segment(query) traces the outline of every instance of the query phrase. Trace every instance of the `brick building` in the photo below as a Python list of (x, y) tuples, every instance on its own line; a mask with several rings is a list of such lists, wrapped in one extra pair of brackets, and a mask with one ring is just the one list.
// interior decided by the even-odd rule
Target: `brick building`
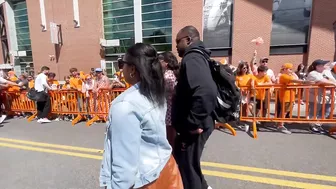
[[(57, 75), (59, 79), (68, 74), (69, 68), (76, 67), (85, 72), (96, 67), (103, 67), (109, 77), (118, 69), (115, 60), (126, 51), (127, 47), (137, 42), (143, 42), (153, 44), (160, 51), (176, 51), (175, 37), (180, 28), (186, 25), (193, 25), (198, 28), (207, 47), (212, 50), (212, 56), (218, 59), (225, 57), (235, 66), (239, 60), (249, 61), (256, 48), (259, 56), (268, 56), (270, 60), (269, 67), (277, 71), (282, 63), (289, 62), (296, 64), (303, 63), (307, 64), (318, 58), (330, 60), (334, 59), (335, 53), (334, 28), (336, 4), (336, 0), (93, 0), (0, 0), (0, 28), (1, 34), (0, 57), (0, 67), (6, 65), (12, 66), (17, 74), (25, 72), (35, 74), (44, 65), (49, 66)], [(250, 41), (257, 37), (262, 37), (265, 43), (258, 47)]]

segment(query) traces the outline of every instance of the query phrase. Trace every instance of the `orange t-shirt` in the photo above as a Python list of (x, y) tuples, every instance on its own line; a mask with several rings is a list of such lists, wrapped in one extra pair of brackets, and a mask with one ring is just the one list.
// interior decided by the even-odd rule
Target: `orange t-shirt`
[(57, 86), (55, 87), (58, 88), (60, 84), (59, 83), (57, 80), (48, 80), (48, 82), (49, 86), (53, 88), (53, 86)]
[[(266, 75), (262, 77), (254, 76), (253, 79), (255, 86), (257, 86), (263, 84), (270, 83), (271, 81), (270, 77)], [(265, 98), (265, 89), (258, 89), (260, 90), (256, 90), (256, 99), (260, 100), (264, 100)], [(253, 94), (253, 93), (254, 92), (250, 93)]]
[(118, 78), (120, 81), (120, 82), (124, 83), (126, 88), (129, 88), (130, 86), (130, 84), (126, 82), (125, 78), (122, 72), (119, 71), (115, 73), (118, 77)]
[(250, 86), (251, 79), (253, 79), (253, 75), (251, 74), (245, 74), (247, 75), (237, 76), (236, 77), (236, 82), (238, 87)]
[(34, 80), (30, 80), (32, 81), (29, 81), (28, 86), (30, 89), (33, 88), (34, 88)]
[[(20, 87), (16, 86), (10, 86), (8, 89), (9, 93), (10, 92), (16, 91), (14, 92), (19, 91), (20, 91)], [(15, 77), (10, 77), (10, 79), (9, 80), (15, 83), (17, 83), (18, 79), (18, 78), (14, 76)]]
[[(295, 89), (291, 89), (281, 88), (279, 91), (279, 98), (280, 102), (294, 102), (295, 100)], [(294, 77), (290, 75), (286, 74), (281, 74), (280, 78), (279, 79), (279, 84), (286, 85), (290, 84), (294, 79)]]
[(82, 90), (82, 85), (83, 83), (81, 79), (72, 77), (70, 79), (70, 85), (72, 89), (81, 90)]

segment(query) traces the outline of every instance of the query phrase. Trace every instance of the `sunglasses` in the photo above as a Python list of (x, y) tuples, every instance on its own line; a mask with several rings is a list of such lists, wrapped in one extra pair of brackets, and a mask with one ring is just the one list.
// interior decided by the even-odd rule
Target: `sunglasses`
[(264, 60), (266, 61), (262, 61), (262, 63), (268, 63), (268, 61)]

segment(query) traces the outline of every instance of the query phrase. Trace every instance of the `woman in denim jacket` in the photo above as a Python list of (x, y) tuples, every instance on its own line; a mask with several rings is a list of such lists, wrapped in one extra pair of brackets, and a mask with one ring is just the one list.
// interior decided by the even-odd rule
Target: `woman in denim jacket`
[[(164, 79), (162, 69), (158, 59), (156, 50), (152, 46), (141, 43), (138, 43), (129, 48), (123, 60), (123, 71), (126, 82), (131, 84), (132, 86), (116, 98), (112, 103), (109, 112), (103, 159), (100, 174), (100, 186), (109, 189), (149, 188), (158, 187), (164, 189), (173, 185), (162, 186), (176, 179), (181, 186), (181, 179), (175, 161), (171, 155), (171, 147), (166, 138), (166, 127), (165, 122), (166, 110), (165, 87)], [(175, 188), (182, 188), (177, 186), (172, 186)], [(161, 181), (164, 176), (165, 182)]]

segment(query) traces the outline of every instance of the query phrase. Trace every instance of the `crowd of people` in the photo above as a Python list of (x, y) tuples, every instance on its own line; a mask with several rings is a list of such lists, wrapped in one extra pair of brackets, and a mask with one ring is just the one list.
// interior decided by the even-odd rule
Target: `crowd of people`
[[(315, 61), (308, 67), (303, 64), (299, 64), (297, 70), (295, 71), (292, 63), (287, 63), (283, 64), (277, 76), (275, 76), (274, 72), (267, 67), (268, 63), (268, 58), (261, 58), (259, 66), (256, 63), (256, 52), (250, 63), (244, 61), (240, 62), (236, 71), (236, 82), (238, 87), (270, 85), (275, 84), (288, 85), (297, 83), (302, 84), (336, 85), (336, 62), (332, 62), (319, 59)], [(308, 109), (309, 115), (306, 119), (313, 118), (316, 111), (316, 119), (322, 119), (322, 112), (324, 112), (324, 118), (329, 118), (331, 108), (332, 100), (331, 96), (332, 94), (331, 90), (326, 90), (325, 95), (320, 88), (315, 95), (315, 89), (308, 89), (306, 92), (301, 89), (300, 96), (298, 104), (305, 105), (303, 104), (308, 103), (309, 111)], [(256, 108), (255, 115), (266, 117), (266, 113), (268, 112), (268, 105), (269, 101), (266, 89), (260, 89), (255, 91), (247, 90), (242, 90), (242, 112), (245, 117), (249, 112), (254, 115), (253, 108)], [(289, 117), (290, 112), (294, 106), (297, 93), (293, 90), (283, 88), (278, 91), (276, 110), (279, 117)], [(321, 124), (317, 123), (310, 123), (310, 130), (314, 132), (326, 133)], [(285, 126), (283, 122), (277, 124), (277, 129), (281, 132), (287, 134), (292, 134)], [(249, 132), (249, 125), (246, 123), (240, 122), (240, 127), (244, 127), (245, 131)], [(322, 106), (322, 101), (326, 102), (324, 106)], [(309, 93), (308, 95), (304, 96), (302, 95)], [(317, 107), (315, 111), (315, 103)], [(281, 106), (284, 106), (283, 110)]]
[[(82, 93), (87, 97), (89, 97), (89, 91), (96, 93), (101, 89), (124, 88), (128, 88), (129, 84), (125, 80), (123, 75), (122, 68), (117, 72), (116, 72), (112, 81), (102, 72), (104, 71), (100, 68), (93, 69), (89, 74), (86, 74), (82, 71), (80, 71), (76, 68), (71, 68), (69, 71), (70, 75), (64, 77), (64, 82), (63, 84), (59, 81), (54, 78), (56, 78), (56, 74), (50, 71), (49, 67), (43, 66), (37, 76), (22, 74), (17, 77), (13, 70), (7, 73), (3, 73), (3, 75), (0, 79), (0, 84), (1, 90), (5, 90), (9, 92), (17, 92), (34, 90), (38, 93), (36, 95), (38, 99), (36, 100), (37, 112), (37, 123), (49, 123), (51, 122), (48, 118), (51, 109), (50, 96), (48, 91), (67, 90), (74, 90), (78, 91)], [(6, 119), (6, 114), (2, 114), (0, 118), (0, 124)], [(81, 107), (84, 102), (78, 102), (78, 106)], [(18, 116), (24, 116), (24, 114), (18, 113)], [(72, 120), (66, 117), (65, 116), (65, 120)], [(118, 67), (122, 67), (120, 62)]]

